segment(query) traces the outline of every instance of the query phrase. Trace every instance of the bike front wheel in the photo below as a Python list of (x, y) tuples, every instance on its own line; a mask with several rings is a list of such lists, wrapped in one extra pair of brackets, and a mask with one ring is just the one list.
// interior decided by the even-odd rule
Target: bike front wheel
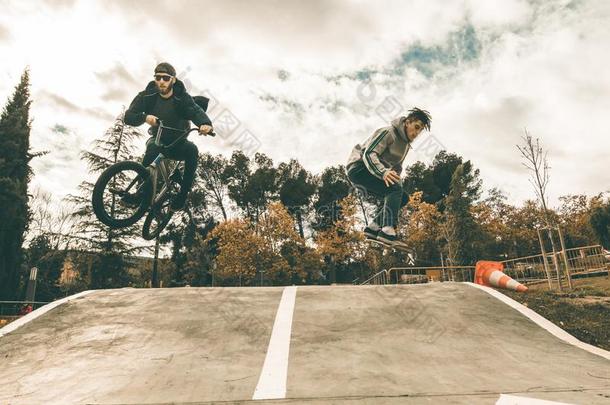
[(145, 219), (142, 230), (142, 237), (146, 240), (151, 240), (156, 238), (163, 231), (170, 221), (173, 214), (171, 207), (171, 197), (170, 193), (166, 193), (158, 202), (153, 205)]
[(135, 224), (146, 212), (150, 203), (152, 187), (148, 170), (139, 163), (131, 161), (124, 161), (115, 164), (106, 169), (99, 177), (93, 189), (92, 200), (93, 210), (97, 218), (103, 223), (113, 228), (121, 228)]

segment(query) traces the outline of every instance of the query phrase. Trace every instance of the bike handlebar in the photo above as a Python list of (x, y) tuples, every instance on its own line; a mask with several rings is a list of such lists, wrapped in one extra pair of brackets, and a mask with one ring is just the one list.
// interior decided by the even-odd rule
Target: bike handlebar
[[(166, 149), (168, 149), (175, 145), (178, 142), (186, 138), (192, 132), (199, 131), (199, 128), (195, 127), (196, 128), (191, 128), (187, 130), (178, 129), (178, 128), (167, 127), (163, 125), (163, 121), (157, 118), (157, 125), (158, 127), (155, 142), (156, 146), (162, 146)], [(183, 132), (183, 134), (181, 135), (169, 145), (162, 145), (160, 141), (161, 137), (162, 129), (168, 129)], [(213, 137), (217, 135), (213, 131), (209, 133), (204, 135)]]

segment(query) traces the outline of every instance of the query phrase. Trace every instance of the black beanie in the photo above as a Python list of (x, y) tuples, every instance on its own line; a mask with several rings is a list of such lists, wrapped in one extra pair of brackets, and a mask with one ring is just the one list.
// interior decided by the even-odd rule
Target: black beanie
[(166, 62), (162, 62), (157, 65), (154, 71), (155, 74), (160, 73), (164, 73), (168, 74), (172, 76), (176, 76), (176, 72), (173, 66), (170, 64)]

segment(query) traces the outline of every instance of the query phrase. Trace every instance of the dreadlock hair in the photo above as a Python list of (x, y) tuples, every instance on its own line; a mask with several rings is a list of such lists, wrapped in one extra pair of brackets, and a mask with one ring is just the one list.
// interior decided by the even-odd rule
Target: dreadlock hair
[(407, 120), (420, 120), (428, 131), (430, 130), (431, 122), (431, 116), (429, 112), (425, 110), (420, 109), (416, 107), (412, 108), (414, 109), (409, 110), (409, 114), (407, 116)]

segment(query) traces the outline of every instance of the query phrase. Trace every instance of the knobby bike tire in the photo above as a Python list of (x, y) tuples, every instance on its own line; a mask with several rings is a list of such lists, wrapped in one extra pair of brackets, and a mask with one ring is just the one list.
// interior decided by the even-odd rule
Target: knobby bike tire
[(142, 230), (142, 235), (143, 239), (148, 240), (152, 240), (156, 238), (163, 231), (170, 221), (174, 213), (171, 210), (166, 214), (163, 217), (161, 221), (159, 221), (157, 227), (151, 232), (151, 226), (153, 221), (156, 217), (155, 211), (165, 203), (170, 202), (171, 196), (168, 192), (164, 197), (149, 210), (148, 214), (145, 219)]
[[(106, 169), (99, 177), (93, 189), (92, 200), (93, 210), (97, 218), (106, 225), (112, 228), (120, 228), (129, 226), (135, 224), (146, 212), (149, 206), (152, 190), (152, 185), (149, 179), (149, 174), (146, 168), (139, 163), (132, 161), (123, 161), (115, 164)], [(141, 203), (137, 208), (134, 208), (134, 213), (128, 217), (120, 219), (113, 218), (105, 206), (103, 200), (104, 191), (113, 177), (122, 171), (134, 171), (145, 180)]]

